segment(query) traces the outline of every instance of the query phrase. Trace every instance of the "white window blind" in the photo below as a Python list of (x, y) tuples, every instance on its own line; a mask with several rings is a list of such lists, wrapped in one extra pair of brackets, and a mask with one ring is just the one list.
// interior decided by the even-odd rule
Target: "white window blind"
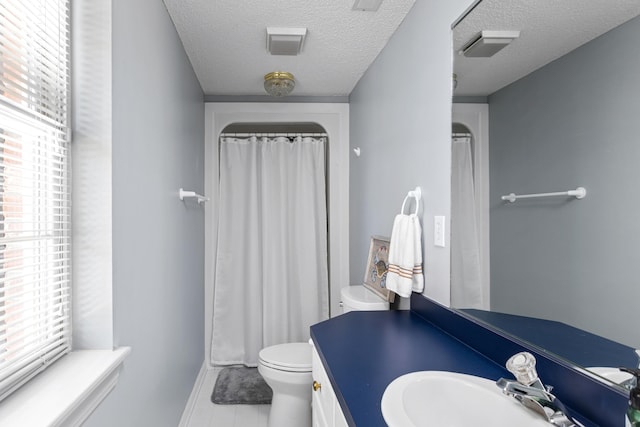
[(69, 0), (1, 0), (0, 5), (0, 400), (68, 351), (71, 343), (70, 304), (70, 237), (69, 110), (70, 64), (69, 27)]

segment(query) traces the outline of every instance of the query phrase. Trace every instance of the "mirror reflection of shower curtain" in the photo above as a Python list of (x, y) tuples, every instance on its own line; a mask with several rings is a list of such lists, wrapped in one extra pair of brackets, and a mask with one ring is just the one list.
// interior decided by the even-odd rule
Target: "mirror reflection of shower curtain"
[(470, 135), (454, 135), (452, 139), (452, 192), (451, 261), (451, 306), (458, 308), (483, 308), (483, 298), (480, 268), (480, 260), (478, 234), (476, 218), (475, 197)]
[(221, 138), (220, 157), (220, 207), (215, 280), (211, 358), (214, 365), (244, 364), (248, 366), (257, 366), (259, 350), (267, 346), (288, 342), (303, 342), (309, 340), (309, 326), (328, 318), (327, 222), (325, 180), (325, 138), (297, 137), (292, 143), (285, 137), (265, 138)]

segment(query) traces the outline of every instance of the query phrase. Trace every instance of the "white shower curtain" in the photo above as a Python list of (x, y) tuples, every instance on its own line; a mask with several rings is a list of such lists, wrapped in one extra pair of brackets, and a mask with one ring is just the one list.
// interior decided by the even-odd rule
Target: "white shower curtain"
[(483, 308), (483, 297), (480, 267), (480, 260), (477, 225), (476, 220), (475, 197), (471, 148), (471, 136), (453, 136), (452, 141), (452, 207), (451, 250), (451, 306), (458, 308)]
[(328, 318), (327, 220), (325, 182), (325, 138), (297, 137), (292, 143), (286, 137), (266, 138), (222, 138), (220, 149), (220, 197), (211, 358), (214, 365), (244, 364), (257, 367), (258, 351), (267, 346), (283, 343), (309, 340), (309, 326)]

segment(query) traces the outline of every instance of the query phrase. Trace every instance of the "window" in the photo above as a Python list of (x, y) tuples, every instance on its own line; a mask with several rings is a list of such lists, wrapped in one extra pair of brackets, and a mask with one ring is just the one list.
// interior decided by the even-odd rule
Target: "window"
[(0, 400), (70, 350), (71, 344), (70, 294), (71, 220), (69, 157), (69, 99), (70, 83), (69, 0), (3, 0), (0, 4)]

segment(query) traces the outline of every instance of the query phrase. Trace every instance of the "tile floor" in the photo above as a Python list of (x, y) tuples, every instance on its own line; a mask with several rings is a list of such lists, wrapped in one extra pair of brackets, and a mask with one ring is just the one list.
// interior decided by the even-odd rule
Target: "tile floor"
[(187, 424), (187, 427), (267, 427), (267, 421), (270, 405), (216, 405), (211, 402), (211, 397), (217, 376), (219, 372), (222, 368), (215, 368), (207, 371), (205, 378), (196, 398), (195, 405)]

